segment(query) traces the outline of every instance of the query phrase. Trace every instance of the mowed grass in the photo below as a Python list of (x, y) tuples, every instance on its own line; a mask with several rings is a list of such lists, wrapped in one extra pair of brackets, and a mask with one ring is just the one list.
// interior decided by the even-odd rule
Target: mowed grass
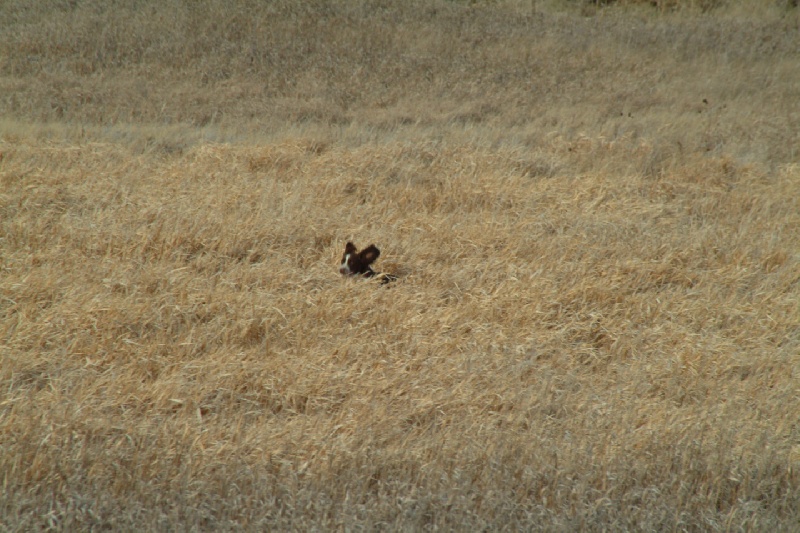
[[(428, 1), (403, 7), (359, 4), (204, 3), (187, 17), (171, 19), (182, 4), (167, 2), (116, 13), (88, 1), (58, 12), (6, 6), (3, 74), (5, 120), (0, 124), (0, 441), (0, 529), (82, 530), (442, 529), (447, 530), (793, 530), (800, 519), (800, 169), (797, 150), (797, 13), (775, 7), (754, 17), (745, 4), (722, 5), (713, 17), (689, 9), (671, 14), (637, 5), (607, 8), (503, 3), (487, 7)], [(383, 250), (376, 269), (399, 275), (390, 285), (339, 276), (337, 266), (347, 239)], [(174, 33), (156, 33), (167, 20), (177, 20)], [(9, 51), (37, 55), (28, 64)]]

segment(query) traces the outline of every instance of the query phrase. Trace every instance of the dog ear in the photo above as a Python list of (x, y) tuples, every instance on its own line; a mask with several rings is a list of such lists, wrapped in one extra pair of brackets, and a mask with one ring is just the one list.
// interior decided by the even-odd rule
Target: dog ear
[(370, 244), (367, 248), (363, 249), (359, 254), (362, 260), (368, 265), (375, 261), (380, 255), (380, 251), (374, 244)]
[(356, 246), (351, 242), (347, 241), (344, 254), (352, 253), (351, 254), (356, 252), (357, 250)]

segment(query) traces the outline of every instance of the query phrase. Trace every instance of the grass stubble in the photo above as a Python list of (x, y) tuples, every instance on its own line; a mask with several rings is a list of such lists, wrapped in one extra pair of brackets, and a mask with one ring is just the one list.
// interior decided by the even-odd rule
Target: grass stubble
[[(790, 4), (760, 10), (745, 3), (716, 4), (709, 15), (691, 6), (673, 11), (637, 5), (413, 3), (408, 4), (163, 2), (110, 9), (102, 2), (3, 5), (0, 158), (0, 420), (0, 529), (546, 529), (793, 530), (800, 520), (800, 231), (798, 17)], [(390, 286), (339, 277), (335, 267), (346, 239), (381, 247), (380, 269), (401, 276)]]

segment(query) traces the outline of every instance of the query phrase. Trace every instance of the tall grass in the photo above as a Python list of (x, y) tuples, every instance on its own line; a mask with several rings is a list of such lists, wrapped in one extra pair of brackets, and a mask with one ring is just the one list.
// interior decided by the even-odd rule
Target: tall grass
[[(641, 5), (394, 3), (191, 2), (3, 4), (0, 8), (0, 110), (0, 386), (0, 527), (7, 530), (256, 529), (792, 530), (798, 524), (800, 437), (797, 373), (800, 363), (800, 175), (797, 150), (797, 13), (779, 4), (754, 16), (745, 3), (673, 12)], [(390, 286), (340, 277), (335, 266), (347, 240), (381, 247), (380, 269), (400, 276)]]

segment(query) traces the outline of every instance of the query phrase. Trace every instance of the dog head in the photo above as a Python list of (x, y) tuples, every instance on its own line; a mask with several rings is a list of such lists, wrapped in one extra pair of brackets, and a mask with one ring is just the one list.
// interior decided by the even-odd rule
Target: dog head
[(370, 265), (380, 256), (380, 251), (373, 243), (359, 252), (353, 242), (347, 242), (339, 269), (341, 274), (354, 276), (359, 275), (370, 277), (376, 275)]

